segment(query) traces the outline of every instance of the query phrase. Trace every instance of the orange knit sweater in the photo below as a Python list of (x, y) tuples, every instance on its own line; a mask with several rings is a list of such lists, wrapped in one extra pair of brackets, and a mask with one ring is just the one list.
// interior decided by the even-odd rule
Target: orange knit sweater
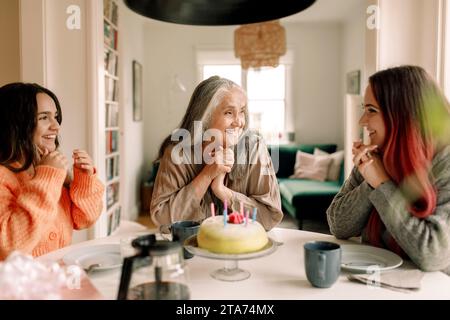
[(91, 176), (74, 167), (74, 178), (69, 189), (63, 186), (66, 175), (65, 170), (47, 166), (37, 166), (35, 176), (31, 177), (26, 171), (15, 173), (0, 165), (0, 260), (4, 260), (13, 250), (18, 250), (36, 257), (71, 244), (73, 229), (82, 229), (91, 226), (97, 219), (102, 211), (104, 187), (95, 174)]

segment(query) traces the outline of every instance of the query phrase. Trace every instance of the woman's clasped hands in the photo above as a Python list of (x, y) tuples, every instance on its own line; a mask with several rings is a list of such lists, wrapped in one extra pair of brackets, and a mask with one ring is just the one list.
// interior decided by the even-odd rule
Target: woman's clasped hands
[(224, 182), (226, 174), (231, 172), (232, 168), (234, 164), (234, 150), (220, 146), (210, 154), (211, 158), (207, 165), (205, 167), (208, 176), (211, 180), (211, 188), (214, 193), (219, 199), (223, 200), (229, 197), (230, 190), (226, 187)]
[(352, 153), (353, 155), (353, 162), (356, 167), (367, 183), (373, 188), (377, 188), (381, 184), (391, 179), (390, 178), (385, 169), (382, 160), (378, 151), (378, 145), (364, 145), (361, 141), (357, 141), (353, 143)]

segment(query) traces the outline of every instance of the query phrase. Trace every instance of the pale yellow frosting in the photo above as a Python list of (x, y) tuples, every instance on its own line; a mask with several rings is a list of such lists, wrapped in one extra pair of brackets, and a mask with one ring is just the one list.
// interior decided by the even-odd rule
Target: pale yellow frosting
[(268, 242), (268, 238), (266, 232), (260, 223), (256, 221), (255, 222), (249, 221), (247, 225), (243, 224), (232, 224), (228, 223), (224, 227), (223, 216), (216, 216), (205, 219), (200, 227), (197, 237), (198, 246), (209, 251), (217, 253), (232, 254), (248, 253), (257, 251), (263, 248)]

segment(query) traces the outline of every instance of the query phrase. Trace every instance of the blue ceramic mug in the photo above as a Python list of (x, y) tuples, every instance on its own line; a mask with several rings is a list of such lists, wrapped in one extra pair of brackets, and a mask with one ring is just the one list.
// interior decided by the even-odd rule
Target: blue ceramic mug
[(314, 286), (320, 288), (329, 288), (335, 283), (339, 276), (341, 265), (341, 249), (340, 245), (332, 242), (318, 241), (315, 241), (304, 244), (304, 257), (305, 271), (309, 282)]
[[(163, 238), (168, 239), (162, 234), (167, 233), (171, 233), (172, 237), (172, 241), (176, 241), (180, 242), (181, 246), (183, 246), (185, 240), (191, 236), (197, 234), (200, 227), (200, 223), (196, 221), (185, 220), (187, 221), (178, 221), (173, 223), (169, 225), (160, 225), (160, 231), (163, 236)], [(193, 255), (183, 248), (183, 253), (184, 259), (188, 259), (193, 257)]]

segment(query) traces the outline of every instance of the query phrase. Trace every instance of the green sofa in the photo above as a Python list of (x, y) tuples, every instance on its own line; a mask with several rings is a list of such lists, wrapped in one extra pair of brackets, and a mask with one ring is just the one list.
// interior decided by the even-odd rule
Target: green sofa
[(326, 221), (326, 210), (334, 197), (340, 189), (344, 180), (344, 164), (341, 165), (340, 177), (338, 181), (319, 181), (304, 179), (290, 179), (289, 176), (293, 174), (296, 158), (296, 154), (298, 150), (312, 154), (316, 147), (326, 152), (331, 153), (335, 152), (337, 147), (335, 144), (317, 144), (315, 145), (301, 144), (299, 145), (291, 145), (269, 146), (269, 151), (272, 156), (272, 160), (276, 159), (276, 148), (278, 148), (279, 162), (278, 170), (276, 174), (278, 179), (283, 209), (284, 212), (289, 214), (297, 219), (299, 229), (303, 229), (303, 220), (306, 219)]

